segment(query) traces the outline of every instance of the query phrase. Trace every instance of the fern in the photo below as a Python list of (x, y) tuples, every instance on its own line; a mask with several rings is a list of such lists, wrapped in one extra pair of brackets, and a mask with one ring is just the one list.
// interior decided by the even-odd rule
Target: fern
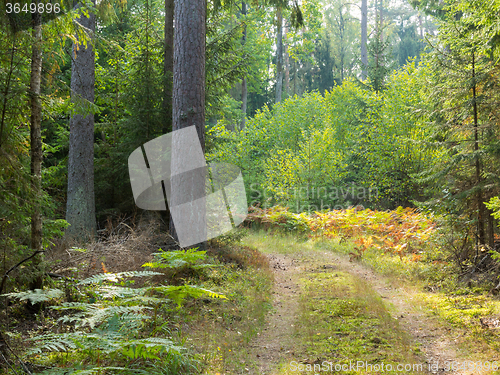
[[(169, 339), (152, 337), (142, 338), (137, 335), (152, 316), (156, 319), (156, 309), (161, 303), (173, 301), (179, 308), (187, 298), (197, 298), (204, 296), (215, 298), (227, 298), (223, 295), (194, 285), (171, 286), (173, 285), (147, 286), (138, 289), (115, 284), (124, 278), (156, 276), (161, 273), (149, 271), (128, 272), (99, 274), (80, 281), (77, 285), (87, 286), (92, 295), (91, 303), (81, 302), (64, 302), (50, 308), (67, 313), (59, 318), (60, 323), (67, 326), (69, 332), (57, 334), (45, 334), (32, 338), (34, 344), (28, 355), (39, 356), (52, 353), (78, 353), (88, 358), (95, 358), (97, 352), (118, 360), (126, 358), (131, 360), (158, 361), (166, 355), (182, 358), (184, 348), (177, 346)], [(65, 294), (59, 289), (49, 289), (17, 293), (10, 293), (6, 296), (22, 300), (29, 300), (35, 303), (60, 298)], [(67, 374), (92, 374), (105, 370), (111, 373), (119, 373), (125, 371), (136, 373), (150, 373), (118, 367), (100, 367), (74, 368), (65, 370)], [(187, 251), (189, 260), (186, 264), (200, 260), (205, 254), (195, 254), (191, 251)], [(152, 309), (156, 308), (154, 314), (149, 313)], [(58, 372), (47, 372), (54, 375)]]
[(33, 304), (44, 302), (54, 299), (60, 298), (64, 296), (64, 292), (59, 289), (50, 289), (46, 290), (36, 289), (32, 290), (23, 292), (16, 292), (4, 294), (2, 296), (15, 298), (21, 300), (21, 301), (25, 300), (29, 300)]
[(115, 282), (115, 283), (124, 278), (139, 277), (149, 277), (157, 275), (161, 275), (161, 273), (150, 271), (126, 271), (128, 272), (112, 273), (105, 273), (92, 276), (79, 282), (77, 285), (81, 285), (96, 284), (104, 282), (104, 281)]
[(144, 263), (143, 267), (169, 269), (191, 268), (196, 270), (216, 266), (215, 264), (199, 263), (206, 259), (206, 251), (200, 251), (195, 248), (191, 249), (172, 251), (161, 251), (153, 254), (154, 258), (153, 262)]
[(185, 285), (177, 286), (168, 285), (164, 286), (152, 287), (152, 289), (166, 296), (176, 303), (179, 308), (187, 297), (198, 298), (203, 296), (207, 296), (213, 298), (226, 299), (227, 297), (221, 294), (202, 288), (192, 285)]
[[(64, 323), (76, 323), (77, 328), (88, 326), (93, 329), (101, 324), (106, 320), (116, 315), (125, 317), (126, 316), (133, 317), (128, 319), (122, 319), (137, 328), (139, 322), (148, 317), (148, 316), (141, 313), (145, 310), (150, 309), (150, 307), (133, 305), (134, 306), (114, 306), (104, 307), (100, 304), (89, 304), (85, 305), (81, 304), (77, 307), (84, 312), (78, 314), (65, 316), (59, 319)], [(66, 303), (61, 306), (52, 307), (58, 310), (71, 310), (74, 308), (74, 304), (66, 304)]]
[(174, 344), (171, 340), (160, 338), (145, 338), (147, 339), (134, 340), (128, 342), (126, 348), (123, 349), (123, 354), (132, 359), (136, 359), (140, 358), (147, 359), (160, 359), (159, 355), (165, 352), (175, 352), (180, 354), (183, 348), (174, 345)]

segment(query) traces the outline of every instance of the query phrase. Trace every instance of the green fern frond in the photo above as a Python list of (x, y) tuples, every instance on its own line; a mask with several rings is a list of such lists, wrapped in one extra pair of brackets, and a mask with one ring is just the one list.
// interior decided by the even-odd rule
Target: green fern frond
[(151, 271), (125, 271), (127, 272), (113, 273), (105, 273), (92, 276), (79, 282), (77, 285), (81, 285), (96, 284), (100, 283), (104, 281), (117, 282), (123, 278), (142, 277), (149, 277), (157, 275), (161, 275), (162, 274), (157, 272)]
[(198, 264), (206, 259), (206, 251), (198, 251), (196, 247), (192, 249), (165, 251), (161, 251), (153, 254), (155, 261), (146, 263), (141, 267), (157, 268), (161, 268), (163, 269), (168, 268), (172, 269), (185, 267), (189, 267), (195, 269), (199, 269), (213, 266), (209, 264)]
[(53, 299), (61, 298), (65, 293), (59, 289), (48, 289), (46, 290), (36, 289), (32, 290), (23, 292), (16, 292), (4, 294), (2, 296), (15, 298), (21, 300), (29, 300), (33, 304), (47, 301)]
[(143, 358), (144, 359), (160, 359), (159, 355), (165, 352), (172, 352), (176, 354), (180, 354), (183, 348), (174, 345), (174, 344), (171, 340), (160, 338), (148, 338), (144, 339), (141, 339), (129, 341), (124, 349), (122, 353), (126, 356), (133, 359)]
[(183, 285), (179, 286), (165, 285), (167, 286), (151, 287), (156, 291), (166, 296), (173, 301), (180, 307), (185, 299), (188, 297), (197, 298), (204, 296), (208, 296), (214, 298), (226, 299), (227, 297), (221, 294), (193, 285)]

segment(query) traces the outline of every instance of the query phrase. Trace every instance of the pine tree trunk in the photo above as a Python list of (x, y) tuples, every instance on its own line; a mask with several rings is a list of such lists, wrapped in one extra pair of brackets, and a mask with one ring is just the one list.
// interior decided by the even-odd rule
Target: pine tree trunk
[[(94, 186), (94, 116), (91, 112), (85, 115), (79, 114), (73, 115), (70, 121), (70, 128), (68, 166), (68, 190), (66, 218), (70, 225), (65, 234), (72, 238), (85, 239), (95, 236), (96, 228)], [(95, 67), (95, 55), (92, 44), (88, 42), (86, 47), (82, 44), (73, 44), (71, 81), (72, 103), (94, 103)], [(92, 39), (95, 29), (95, 15), (89, 12), (89, 17), (82, 15), (79, 19), (79, 23), (91, 32)]]
[(383, 0), (380, 0), (379, 11), (379, 18), (380, 36), (380, 43), (383, 44), (383, 6)]
[(422, 18), (420, 14), (418, 16), (419, 30), (419, 34), (421, 39), (425, 38), (424, 37), (423, 31), (423, 27)]
[[(247, 85), (247, 81), (246, 77), (242, 77), (242, 92), (241, 96), (242, 100), (242, 109), (243, 117), (241, 123), (240, 128), (243, 129), (245, 125), (247, 109), (247, 102), (248, 96)], [(242, 45), (246, 45), (247, 31), (246, 23), (243, 28), (242, 37)], [(247, 5), (245, 1), (243, 1), (242, 4), (242, 10), (241, 12), (243, 16), (246, 16), (247, 12)]]
[[(164, 7), (165, 14), (164, 29), (164, 71), (163, 71), (165, 83), (164, 89), (163, 106), (163, 134), (166, 134), (172, 131), (172, 101), (173, 79), (173, 66), (174, 40), (174, 29), (173, 25), (174, 15), (174, 0), (164, 0)], [(167, 202), (167, 211), (162, 213), (162, 217), (166, 222), (168, 229), (170, 224), (171, 218)]]
[(279, 6), (277, 9), (277, 41), (276, 62), (276, 66), (277, 70), (276, 77), (277, 81), (276, 82), (276, 95), (275, 102), (278, 103), (281, 101), (282, 96), (283, 74), (283, 42), (282, 37), (283, 29), (282, 25), (283, 23), (282, 10)]
[(174, 0), (165, 0), (164, 4), (165, 10), (165, 24), (164, 35), (165, 39), (164, 50), (164, 65), (165, 89), (163, 104), (165, 119), (163, 133), (169, 133), (172, 129), (172, 99), (173, 77), (173, 65), (174, 33), (173, 21), (174, 19)]
[(32, 16), (34, 25), (33, 30), (33, 38), (31, 68), (30, 86), (31, 106), (31, 125), (30, 129), (31, 147), (31, 168), (32, 188), (35, 198), (33, 205), (33, 212), (31, 218), (31, 247), (34, 251), (38, 251), (42, 249), (42, 226), (40, 201), (39, 197), (41, 193), (41, 170), (43, 154), (42, 152), (41, 121), (42, 113), (40, 96), (41, 86), (42, 54), (41, 45), (42, 41), (41, 24), (41, 14), (35, 12)]
[[(205, 70), (206, 0), (176, 0), (175, 6), (174, 55), (173, 104), (173, 131), (195, 125), (203, 153), (205, 150)], [(180, 204), (179, 197), (190, 195), (194, 199), (199, 199), (205, 195), (205, 182), (204, 175), (199, 174), (180, 180), (172, 181), (170, 203), (173, 209)], [(182, 170), (182, 165), (186, 160), (182, 158), (189, 154), (189, 150), (177, 150), (175, 142), (173, 146), (171, 171), (174, 176)], [(205, 220), (205, 210), (190, 212), (191, 218), (186, 218), (194, 223), (199, 223)], [(177, 239), (177, 233), (180, 228), (175, 229), (173, 220), (171, 220), (170, 225), (172, 235)], [(192, 230), (206, 233), (206, 228), (192, 226)], [(190, 192), (181, 191), (188, 187)], [(203, 248), (206, 244), (202, 243), (199, 247)]]
[(288, 97), (290, 90), (290, 76), (289, 61), (288, 46), (287, 39), (288, 29), (286, 26), (284, 29), (284, 60), (285, 80), (285, 97)]
[(295, 58), (293, 63), (294, 71), (293, 88), (293, 96), (295, 96), (297, 91), (296, 92), (296, 87), (298, 72), (296, 66), (296, 62)]
[[(42, 251), (42, 220), (40, 196), (42, 191), (41, 180), (41, 170), (43, 157), (41, 131), (42, 110), (40, 97), (41, 89), (42, 61), (42, 44), (41, 13), (32, 13), (33, 25), (33, 29), (32, 33), (33, 37), (30, 85), (31, 106), (30, 129), (31, 157), (31, 186), (34, 198), (31, 219), (31, 247), (33, 251)], [(43, 278), (40, 272), (35, 271), (34, 279), (30, 282), (30, 289), (42, 289)], [(39, 254), (32, 260), (35, 267), (39, 265), (41, 261)], [(32, 306), (34, 311), (38, 311), (40, 307), (40, 303), (35, 306)]]
[[(475, 52), (472, 52), (472, 83), (473, 105), (474, 133), (474, 151), (477, 153), (479, 149), (479, 138), (478, 119), (477, 100), (475, 63)], [(486, 244), (485, 225), (485, 207), (483, 201), (482, 189), (478, 188), (476, 197), (477, 201), (477, 211), (478, 233), (479, 244)], [(481, 166), (479, 157), (476, 153), (475, 160), (475, 171), (476, 185), (480, 185), (482, 180), (481, 175)]]
[(361, 78), (363, 81), (366, 80), (367, 76), (368, 59), (367, 52), (367, 0), (362, 0), (361, 7), (361, 66), (362, 71), (361, 74)]

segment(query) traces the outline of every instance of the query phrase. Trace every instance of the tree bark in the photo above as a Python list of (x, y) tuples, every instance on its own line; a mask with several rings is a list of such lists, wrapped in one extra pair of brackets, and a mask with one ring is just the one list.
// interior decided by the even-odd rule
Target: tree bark
[[(33, 37), (31, 66), (30, 87), (31, 106), (30, 127), (31, 159), (31, 186), (34, 198), (33, 202), (31, 220), (31, 247), (35, 252), (35, 254), (40, 253), (42, 249), (42, 225), (41, 200), (42, 186), (41, 171), (43, 156), (41, 130), (42, 112), (40, 96), (41, 92), (42, 60), (42, 44), (41, 13), (32, 13), (33, 29), (32, 33)], [(30, 289), (41, 289), (43, 284), (43, 278), (39, 270), (34, 270), (34, 278), (30, 283)], [(40, 256), (36, 256), (33, 263), (36, 268), (41, 262)], [(39, 310), (41, 304), (37, 304), (34, 309)]]
[(367, 0), (362, 0), (361, 7), (361, 66), (362, 71), (361, 74), (361, 78), (363, 81), (366, 80), (367, 76), (368, 59), (367, 52)]
[(277, 7), (277, 40), (276, 63), (277, 70), (276, 77), (276, 95), (275, 102), (278, 103), (281, 101), (282, 95), (283, 73), (283, 42), (282, 38), (283, 30), (283, 22), (282, 11), (281, 7)]
[[(476, 86), (475, 57), (475, 53), (473, 50), (472, 55), (472, 83), (473, 105), (474, 133), (474, 151), (477, 153), (479, 149), (479, 136), (478, 121), (477, 98)], [(483, 201), (482, 189), (479, 187), (476, 195), (477, 203), (478, 238), (481, 245), (486, 244), (485, 228), (484, 224), (485, 220), (485, 207)], [(478, 155), (476, 153), (475, 160), (475, 172), (476, 184), (480, 185), (482, 179), (481, 176), (481, 163)]]
[[(174, 0), (165, 0), (164, 3), (165, 18), (164, 23), (164, 84), (163, 111), (164, 111), (163, 118), (163, 134), (166, 134), (172, 131), (172, 102), (173, 80), (173, 66), (174, 44), (174, 27), (173, 23), (174, 19)], [(171, 218), (167, 202), (167, 212), (162, 212), (162, 216), (166, 222), (167, 227), (170, 231), (169, 227)]]
[[(206, 0), (176, 0), (175, 6), (174, 55), (173, 104), (173, 131), (189, 127), (194, 125), (196, 129), (203, 153), (205, 149), (205, 72)], [(179, 203), (179, 196), (190, 196), (194, 199), (199, 199), (205, 195), (205, 180), (203, 172), (185, 178), (173, 180), (171, 186), (171, 194), (170, 203), (173, 210)], [(179, 150), (173, 141), (172, 162), (171, 169), (173, 177), (183, 170), (183, 165), (186, 161), (185, 157), (189, 156), (189, 150)], [(196, 223), (205, 222), (205, 210), (190, 212), (187, 220)], [(172, 235), (178, 240), (177, 233), (181, 228), (175, 228), (172, 219), (170, 225)], [(192, 229), (206, 233), (206, 228), (194, 227)], [(189, 187), (189, 192), (181, 191)], [(205, 247), (204, 241), (199, 247)], [(182, 177), (186, 175), (178, 174)]]
[[(94, 186), (94, 114), (86, 112), (86, 114), (74, 114), (70, 121), (70, 128), (68, 166), (68, 191), (66, 215), (66, 219), (70, 225), (65, 234), (72, 238), (85, 239), (95, 236), (96, 228)], [(88, 42), (86, 48), (81, 42), (73, 45), (71, 82), (72, 102), (82, 104), (88, 109), (94, 102), (95, 68), (95, 55), (92, 44)], [(82, 15), (79, 19), (79, 23), (88, 30), (93, 38), (95, 30), (95, 17), (94, 13), (89, 13), (89, 17)]]
[(288, 97), (290, 90), (290, 74), (289, 61), (288, 46), (287, 39), (288, 29), (285, 25), (284, 32), (284, 47), (283, 45), (284, 53), (284, 65), (285, 77), (284, 75), (285, 83), (285, 97)]
[[(243, 117), (241, 123), (240, 128), (243, 129), (245, 125), (247, 109), (247, 102), (248, 96), (247, 85), (247, 81), (246, 77), (242, 77), (242, 92), (241, 96), (242, 100), (242, 109)], [(247, 32), (247, 28), (246, 23), (243, 27), (242, 38), (242, 45), (246, 45)], [(247, 5), (245, 1), (242, 1), (242, 10), (241, 12), (243, 16), (246, 16), (247, 12)]]
[(423, 24), (421, 15), (419, 13), (418, 17), (419, 29), (420, 38), (422, 39), (424, 38), (423, 29)]
[(30, 129), (31, 149), (31, 181), (33, 193), (35, 199), (33, 203), (33, 210), (31, 218), (31, 248), (35, 251), (40, 251), (42, 248), (42, 223), (40, 199), (41, 189), (41, 170), (43, 154), (42, 149), (41, 126), (42, 112), (40, 96), (41, 88), (42, 54), (41, 45), (42, 41), (41, 22), (41, 13), (32, 13), (33, 23), (33, 37), (30, 84), (31, 110), (31, 115), (30, 119), (31, 125)]
[(173, 60), (174, 38), (174, 28), (173, 24), (174, 16), (174, 0), (164, 0), (165, 16), (164, 35), (165, 39), (164, 50), (164, 65), (165, 89), (163, 104), (164, 111), (165, 113), (163, 134), (172, 131), (172, 100), (173, 78)]
[(379, 16), (380, 38), (380, 42), (382, 45), (383, 41), (383, 0), (380, 0), (379, 11)]

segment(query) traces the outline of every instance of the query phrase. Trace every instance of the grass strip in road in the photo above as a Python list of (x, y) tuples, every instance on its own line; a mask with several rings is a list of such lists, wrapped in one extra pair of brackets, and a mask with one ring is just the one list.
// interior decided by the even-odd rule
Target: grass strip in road
[[(325, 270), (319, 269), (304, 273), (300, 279), (302, 292), (300, 302), (300, 314), (297, 318), (295, 336), (295, 346), (292, 357), (288, 363), (282, 365), (280, 374), (291, 374), (299, 372), (312, 373), (373, 374), (380, 373), (388, 374), (403, 373), (424, 373), (419, 371), (418, 349), (411, 346), (408, 336), (398, 325), (398, 321), (391, 317), (384, 303), (365, 282), (345, 272), (330, 268)], [(405, 371), (396, 371), (398, 365), (407, 366)]]

